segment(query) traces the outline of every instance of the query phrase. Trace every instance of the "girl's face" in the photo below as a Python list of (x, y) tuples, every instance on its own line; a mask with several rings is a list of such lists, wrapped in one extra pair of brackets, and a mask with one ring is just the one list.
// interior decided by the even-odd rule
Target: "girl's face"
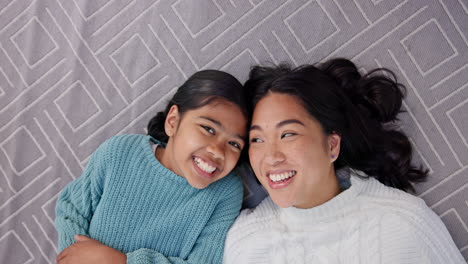
[(202, 189), (206, 187), (210, 184), (226, 176), (235, 166), (245, 145), (246, 131), (247, 121), (238, 106), (224, 99), (217, 99), (202, 107), (187, 111), (181, 118), (177, 106), (173, 106), (170, 110), (166, 119), (165, 127), (166, 132), (169, 137), (168, 143), (161, 157), (157, 155), (162, 164), (177, 174), (185, 178), (191, 186), (198, 189)]
[(255, 108), (249, 134), (250, 145), (249, 150), (250, 161), (257, 178), (268, 192), (273, 201), (282, 208), (293, 206), (300, 208), (310, 208), (321, 204), (329, 200), (339, 193), (338, 182), (334, 170), (333, 163), (339, 152), (340, 137), (335, 134), (326, 136), (319, 122), (311, 116), (295, 96), (271, 92), (267, 96), (260, 100)]

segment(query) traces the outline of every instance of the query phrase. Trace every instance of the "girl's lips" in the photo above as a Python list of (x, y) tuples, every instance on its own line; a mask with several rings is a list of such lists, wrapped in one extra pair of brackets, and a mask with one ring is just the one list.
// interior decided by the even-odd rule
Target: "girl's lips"
[[(211, 173), (205, 171), (200, 168), (195, 160), (195, 158), (193, 158), (192, 161), (193, 166), (196, 172), (203, 177), (209, 179), (213, 179), (216, 175), (219, 170), (217, 166), (214, 166), (216, 169)], [(208, 163), (205, 159), (201, 159), (205, 162), (211, 165), (211, 167), (213, 163), (209, 162)]]
[(192, 156), (192, 159), (196, 161), (198, 159), (207, 164), (213, 167), (214, 167), (218, 170), (220, 170), (220, 165), (218, 163), (214, 162), (211, 160), (207, 158), (205, 158), (198, 156)]

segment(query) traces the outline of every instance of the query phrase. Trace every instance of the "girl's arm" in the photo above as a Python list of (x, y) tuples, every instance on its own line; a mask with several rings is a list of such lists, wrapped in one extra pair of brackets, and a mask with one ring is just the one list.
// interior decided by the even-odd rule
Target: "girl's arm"
[(92, 258), (88, 259), (86, 263), (98, 263), (102, 264), (106, 263), (119, 264), (141, 264), (164, 263), (177, 263), (181, 264), (190, 263), (222, 263), (225, 238), (228, 230), (234, 221), (238, 214), (241, 206), (243, 193), (242, 184), (239, 182), (235, 182), (222, 201), (217, 206), (213, 214), (198, 238), (190, 252), (181, 252), (181, 256), (187, 256), (186, 258), (169, 256), (166, 256), (156, 250), (146, 249), (142, 248), (126, 254), (126, 262), (122, 257), (123, 253), (106, 246), (97, 241), (81, 237), (76, 244), (63, 251), (57, 258), (57, 263), (79, 263), (83, 260), (84, 252), (92, 252)]
[(56, 205), (56, 213), (55, 226), (58, 232), (59, 248), (59, 252), (73, 244), (75, 242), (74, 235), (79, 234), (89, 236), (88, 230), (91, 219), (100, 199), (103, 187), (103, 173), (102, 169), (104, 162), (103, 152), (106, 144), (102, 144), (95, 152), (90, 159), (86, 168), (81, 176), (66, 186), (59, 196)]
[(235, 181), (229, 191), (224, 195), (224, 199), (218, 204), (213, 214), (198, 238), (191, 252), (182, 252), (182, 255), (189, 255), (186, 259), (178, 257), (165, 256), (157, 251), (146, 249), (139, 249), (127, 254), (127, 263), (132, 264), (168, 263), (222, 263), (225, 238), (229, 229), (238, 215), (241, 207), (243, 194), (243, 188), (241, 182)]

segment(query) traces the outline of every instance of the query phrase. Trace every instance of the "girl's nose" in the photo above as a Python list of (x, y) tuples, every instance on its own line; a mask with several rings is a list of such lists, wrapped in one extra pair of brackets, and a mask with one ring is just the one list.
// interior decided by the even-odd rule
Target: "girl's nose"
[(219, 142), (215, 142), (217, 143), (210, 144), (207, 146), (207, 150), (215, 159), (224, 160), (224, 144)]

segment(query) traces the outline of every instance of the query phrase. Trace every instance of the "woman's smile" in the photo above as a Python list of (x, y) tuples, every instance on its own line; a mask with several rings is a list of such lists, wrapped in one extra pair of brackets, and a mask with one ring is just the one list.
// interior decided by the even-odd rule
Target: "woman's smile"
[(309, 208), (320, 204), (334, 196), (340, 190), (332, 165), (330, 137), (324, 134), (323, 129), (317, 121), (309, 114), (296, 97), (284, 94), (270, 93), (258, 102), (255, 108), (249, 135), (250, 139), (249, 156), (252, 167), (259, 180), (275, 203), (281, 207), (292, 207)]
[(279, 171), (277, 170), (275, 171), (271, 171), (267, 173), (268, 180), (269, 186), (273, 189), (278, 189), (283, 188), (289, 185), (293, 180), (296, 175), (297, 172), (294, 170), (283, 170)]

